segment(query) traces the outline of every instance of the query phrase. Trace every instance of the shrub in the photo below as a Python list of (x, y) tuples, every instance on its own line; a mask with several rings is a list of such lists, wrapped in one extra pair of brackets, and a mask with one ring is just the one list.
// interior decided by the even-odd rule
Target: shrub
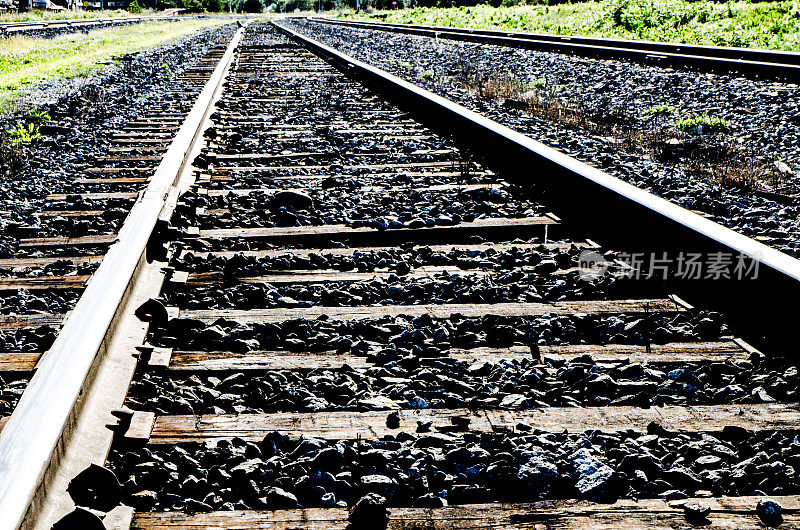
[(137, 0), (132, 0), (128, 7), (128, 12), (132, 14), (139, 14), (143, 11), (142, 7), (138, 4)]

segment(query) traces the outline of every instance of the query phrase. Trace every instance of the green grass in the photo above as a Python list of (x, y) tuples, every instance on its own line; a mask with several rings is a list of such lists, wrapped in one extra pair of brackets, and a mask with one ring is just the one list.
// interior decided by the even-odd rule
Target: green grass
[(372, 15), (345, 13), (341, 15), (365, 20), (376, 19), (388, 22), (476, 28), (495, 28), (538, 33), (584, 35), (630, 39), (643, 39), (656, 41), (791, 50), (800, 50), (800, 2), (796, 0), (756, 3), (740, 1), (725, 3), (702, 0), (687, 2), (683, 0), (604, 0), (597, 2), (584, 2), (552, 6), (528, 5), (495, 8), (488, 5), (450, 8), (419, 8), (379, 12)]
[(694, 115), (690, 115), (680, 119), (676, 120), (675, 126), (678, 130), (685, 131), (690, 131), (700, 126), (702, 126), (711, 132), (730, 132), (730, 127), (725, 119), (714, 116), (710, 116), (704, 113), (705, 114)]
[(644, 116), (663, 115), (670, 114), (672, 111), (671, 107), (665, 104), (660, 104), (662, 105), (657, 105), (646, 108), (643, 112)]
[(221, 24), (225, 21), (189, 19), (178, 22), (148, 22), (127, 27), (107, 28), (92, 31), (87, 34), (70, 34), (50, 39), (13, 36), (7, 39), (0, 39), (0, 112), (9, 109), (21, 96), (25, 88), (48, 79), (56, 78), (65, 79), (89, 75), (105, 66), (98, 62), (108, 62), (120, 56), (156, 46), (183, 35), (189, 34), (205, 27)]
[[(102, 10), (94, 11), (78, 10), (52, 11), (35, 10), (25, 13), (12, 13), (0, 14), (0, 23), (36, 21), (43, 21), (73, 19), (113, 18), (118, 17), (130, 16), (129, 12), (122, 10)], [(143, 12), (140, 16), (154, 14), (154, 12)]]

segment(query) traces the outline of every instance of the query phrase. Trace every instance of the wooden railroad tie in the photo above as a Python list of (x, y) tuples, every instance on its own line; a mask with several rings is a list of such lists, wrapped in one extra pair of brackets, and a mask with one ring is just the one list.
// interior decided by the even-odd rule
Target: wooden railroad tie
[[(403, 192), (456, 192), (461, 193), (485, 189), (494, 189), (501, 190), (508, 186), (504, 183), (490, 183), (486, 184), (467, 184), (463, 185), (453, 184), (444, 184), (425, 186), (412, 188), (408, 186), (359, 186), (356, 190), (360, 193), (391, 194)], [(210, 197), (234, 195), (247, 195), (253, 193), (259, 193), (270, 194), (285, 190), (285, 187), (262, 187), (260, 188), (239, 188), (215, 189), (199, 188), (196, 193)], [(292, 189), (311, 190), (319, 189), (319, 186), (303, 186)], [(219, 210), (209, 210), (216, 214)], [(310, 177), (301, 177), (302, 181)]]
[(35, 314), (11, 315), (4, 315), (0, 316), (0, 330), (14, 330), (26, 328), (34, 328), (44, 326), (59, 327), (65, 319), (67, 314), (51, 314), (37, 313)]
[(86, 255), (84, 256), (63, 256), (41, 257), (32, 257), (14, 258), (0, 259), (0, 269), (10, 269), (19, 267), (42, 268), (57, 262), (65, 261), (70, 262), (76, 265), (83, 264), (93, 264), (100, 263), (104, 256), (100, 255)]
[[(693, 501), (711, 508), (707, 524), (700, 527), (712, 530), (733, 529), (742, 530), (764, 528), (755, 512), (755, 505), (765, 497), (719, 497), (714, 498), (691, 498), (674, 502), (658, 499), (622, 500), (609, 504), (564, 499), (521, 504), (494, 503), (490, 504), (456, 505), (438, 509), (420, 508), (390, 508), (388, 530), (424, 529), (429, 530), (478, 530), (508, 528), (571, 528), (585, 530), (605, 528), (624, 528), (628, 530), (670, 530), (693, 527), (686, 520), (683, 505)], [(344, 530), (348, 524), (348, 510), (333, 508), (310, 508), (303, 509), (267, 511), (221, 511), (191, 514), (180, 512), (138, 512), (132, 515), (131, 530), (226, 530), (260, 529), (283, 530)], [(782, 506), (785, 528), (800, 528), (800, 496), (770, 496)]]
[(568, 301), (533, 303), (468, 304), (369, 306), (344, 306), (336, 307), (314, 306), (303, 308), (282, 308), (235, 310), (220, 309), (204, 310), (191, 310), (172, 307), (167, 308), (170, 317), (194, 319), (208, 323), (212, 323), (221, 318), (232, 320), (242, 323), (277, 322), (293, 319), (314, 319), (324, 315), (333, 320), (348, 320), (402, 315), (413, 317), (428, 315), (434, 318), (448, 318), (456, 314), (466, 317), (480, 317), (488, 315), (515, 317), (557, 315), (618, 314), (643, 313), (677, 313), (693, 308), (677, 297), (669, 298), (613, 300)]
[[(215, 256), (230, 258), (236, 255), (259, 258), (286, 256), (296, 256), (307, 257), (312, 254), (339, 256), (352, 256), (357, 253), (364, 253), (388, 251), (396, 249), (396, 247), (378, 246), (370, 246), (366, 247), (330, 248), (284, 249), (233, 251), (198, 252), (188, 250), (183, 251), (183, 255), (191, 254), (200, 259), (205, 259)], [(520, 250), (544, 248), (549, 251), (556, 251), (567, 250), (573, 245), (579, 248), (599, 248), (594, 242), (584, 241), (559, 241), (561, 242), (539, 243), (455, 244), (441, 244), (425, 245), (434, 252), (447, 252), (453, 250), (462, 250), (472, 252), (481, 252), (492, 249), (498, 252), (508, 251), (515, 248)]]
[[(345, 365), (358, 370), (373, 367), (366, 357), (339, 353), (335, 351), (309, 352), (292, 352), (281, 350), (240, 353), (225, 351), (175, 351), (171, 348), (141, 347), (147, 355), (148, 365), (155, 369), (167, 369), (174, 372), (221, 372), (324, 369), (339, 370)], [(603, 345), (543, 345), (539, 347), (542, 357), (568, 360), (585, 355), (591, 355), (595, 362), (608, 365), (646, 362), (652, 365), (668, 363), (715, 361), (745, 361), (756, 350), (740, 339), (720, 340), (722, 341), (669, 343), (661, 345), (651, 345), (649, 352), (646, 346), (613, 344)], [(469, 349), (451, 349), (446, 357), (467, 362), (513, 362), (532, 358), (529, 347), (514, 346), (507, 348), (484, 347)]]
[(51, 276), (29, 277), (16, 276), (14, 277), (0, 277), (0, 291), (15, 291), (20, 289), (35, 290), (60, 289), (82, 289), (90, 277), (87, 275), (77, 275), (75, 276)]
[(117, 239), (117, 234), (99, 234), (90, 236), (70, 237), (60, 236), (54, 237), (32, 238), (26, 238), (20, 240), (19, 246), (24, 248), (41, 247), (55, 247), (78, 246), (103, 246), (113, 244)]
[[(204, 415), (156, 415), (150, 412), (134, 412), (126, 437), (129, 441), (157, 445), (172, 445), (190, 442), (207, 442), (236, 438), (257, 442), (271, 432), (279, 432), (292, 438), (304, 436), (333, 440), (376, 439), (403, 432), (429, 438), (432, 443), (443, 444), (456, 442), (460, 432), (505, 433), (514, 431), (519, 423), (547, 433), (580, 433), (590, 430), (617, 431), (632, 429), (637, 432), (647, 432), (647, 426), (654, 422), (670, 432), (719, 432), (729, 425), (748, 430), (794, 430), (800, 420), (799, 404), (760, 404), (644, 407), (629, 406), (580, 407), (557, 407), (516, 410), (429, 409), (407, 410), (387, 399), (383, 410), (338, 411), (322, 412)], [(401, 421), (398, 428), (387, 428), (386, 417), (390, 410), (398, 412)], [(430, 432), (416, 433), (418, 421), (431, 423)]]
[(289, 238), (294, 241), (310, 239), (333, 238), (337, 240), (348, 239), (369, 239), (417, 241), (421, 243), (431, 239), (497, 235), (512, 233), (520, 238), (524, 235), (538, 234), (547, 239), (550, 226), (558, 225), (560, 220), (552, 213), (540, 216), (520, 218), (485, 218), (453, 225), (415, 228), (403, 228), (380, 230), (375, 228), (365, 227), (354, 228), (338, 224), (315, 226), (285, 227), (231, 228), (207, 229), (190, 229), (183, 233), (183, 238), (228, 239), (278, 239)]

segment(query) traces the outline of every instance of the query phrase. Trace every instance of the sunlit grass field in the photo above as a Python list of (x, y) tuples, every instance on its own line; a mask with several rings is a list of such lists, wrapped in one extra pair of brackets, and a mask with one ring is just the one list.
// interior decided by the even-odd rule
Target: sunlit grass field
[[(42, 21), (70, 19), (114, 18), (118, 17), (133, 16), (126, 11), (120, 10), (99, 10), (95, 11), (81, 10), (47, 11), (41, 10), (33, 10), (33, 11), (22, 13), (8, 13), (0, 14), (0, 23), (15, 22)], [(154, 12), (147, 11), (135, 16), (141, 16), (154, 15)]]
[(202, 28), (223, 24), (223, 20), (188, 19), (177, 22), (147, 22), (131, 26), (97, 29), (86, 34), (80, 33), (70, 34), (50, 39), (30, 37), (19, 35), (0, 40), (0, 113), (22, 95), (24, 89), (50, 78), (68, 79), (80, 76), (87, 76), (105, 66), (102, 62), (108, 63), (117, 57), (157, 46), (175, 38), (192, 33)]

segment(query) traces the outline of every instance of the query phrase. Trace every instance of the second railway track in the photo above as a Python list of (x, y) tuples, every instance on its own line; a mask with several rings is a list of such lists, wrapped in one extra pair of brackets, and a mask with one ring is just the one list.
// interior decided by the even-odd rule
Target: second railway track
[(787, 51), (732, 47), (695, 45), (689, 44), (563, 35), (540, 34), (497, 30), (387, 23), (332, 19), (323, 17), (309, 17), (312, 22), (463, 41), (569, 54), (579, 56), (620, 60), (646, 63), (667, 67), (679, 67), (715, 72), (736, 72), (768, 78), (780, 78), (795, 81), (800, 77), (800, 53)]
[[(729, 315), (709, 310), (719, 289), (697, 289), (697, 308), (675, 295), (667, 282), (635, 282), (618, 254), (586, 238), (599, 232), (553, 194), (541, 192), (492, 159), (518, 157), (519, 150), (492, 144), (465, 147), (429, 124), (432, 113), (410, 114), (355, 81), (361, 75), (374, 87), (379, 75), (310, 41), (304, 43), (349, 73), (350, 77), (293, 40), (301, 38), (267, 23), (240, 29), (202, 93), (215, 107), (194, 107), (181, 135), (191, 137), (156, 169), (123, 167), (97, 172), (86, 185), (123, 186), (150, 179), (123, 229), (98, 235), (128, 244), (111, 251), (92, 280), (121, 299), (120, 307), (96, 299), (110, 327), (96, 330), (88, 308), (78, 323), (71, 317), (54, 349), (64, 365), (44, 364), (0, 436), (0, 512), (24, 515), (29, 528), (48, 528), (61, 517), (90, 529), (104, 512), (106, 528), (405, 528), (759, 527), (766, 524), (799, 525), (797, 369), (787, 357), (783, 335), (762, 352), (740, 337), (760, 339), (775, 329), (748, 329), (743, 309), (732, 307)], [(762, 248), (675, 212), (618, 186), (612, 192), (648, 211), (649, 226), (682, 226), (704, 244), (715, 241), (732, 251)], [(773, 251), (761, 258), (766, 285), (789, 285), (798, 263)], [(119, 136), (159, 145), (163, 136), (149, 128)], [(72, 396), (56, 394), (60, 377), (74, 386)], [(130, 267), (120, 279), (107, 269), (110, 262)], [(37, 388), (67, 400), (55, 408)], [(95, 467), (80, 473), (90, 463), (107, 466), (119, 481)], [(678, 242), (656, 240), (656, 246), (673, 248)], [(68, 364), (69, 354), (79, 357), (83, 366)], [(70, 242), (52, 240), (55, 249)]]

